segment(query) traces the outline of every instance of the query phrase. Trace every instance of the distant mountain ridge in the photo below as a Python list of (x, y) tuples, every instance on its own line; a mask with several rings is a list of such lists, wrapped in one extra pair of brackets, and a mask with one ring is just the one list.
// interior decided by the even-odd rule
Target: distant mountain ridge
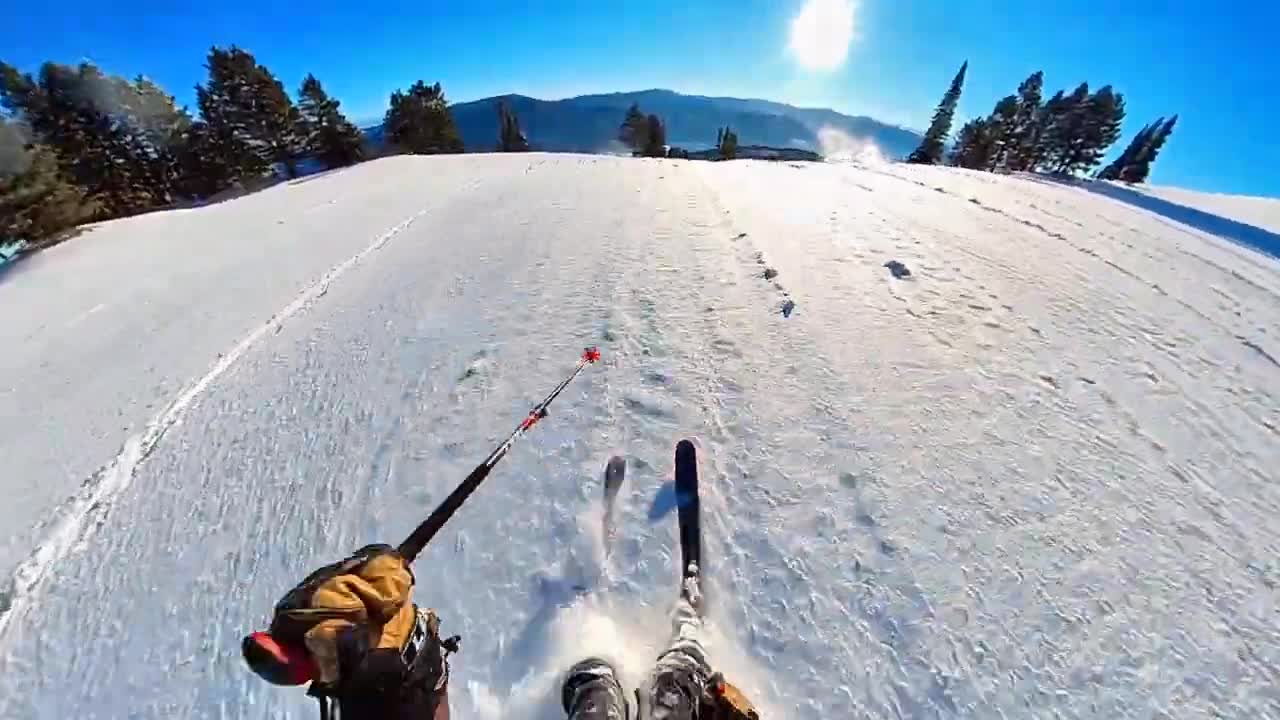
[[(517, 113), (521, 127), (535, 150), (594, 153), (619, 150), (615, 140), (625, 111), (635, 102), (646, 113), (657, 114), (666, 122), (668, 143), (693, 150), (714, 146), (718, 129), (728, 125), (737, 132), (740, 144), (800, 148), (822, 152), (818, 131), (829, 126), (850, 136), (875, 143), (887, 157), (901, 157), (910, 153), (920, 142), (920, 134), (864, 116), (849, 116), (829, 109), (797, 107), (767, 100), (687, 95), (668, 90), (655, 89), (643, 91), (588, 95), (552, 101), (517, 95), (496, 96), (450, 106), (468, 152), (494, 149), (498, 136), (497, 102), (504, 101)], [(381, 125), (365, 130), (371, 141), (381, 143)]]

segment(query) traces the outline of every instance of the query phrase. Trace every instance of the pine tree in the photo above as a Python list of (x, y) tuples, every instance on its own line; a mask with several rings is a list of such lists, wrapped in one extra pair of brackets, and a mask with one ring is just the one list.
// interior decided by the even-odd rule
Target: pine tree
[(1073, 174), (1082, 170), (1087, 171), (1097, 165), (1106, 150), (1119, 136), (1121, 123), (1125, 114), (1123, 96), (1114, 92), (1111, 86), (1105, 86), (1092, 95), (1088, 93), (1087, 84), (1083, 84), (1064, 101), (1064, 110), (1053, 125), (1054, 149), (1052, 164), (1055, 173)]
[(193, 122), (184, 134), (182, 141), (176, 151), (178, 177), (175, 188), (181, 197), (200, 199), (208, 198), (228, 188), (243, 177), (252, 177), (256, 175), (243, 175), (243, 162), (258, 162), (257, 157), (250, 152), (247, 147), (224, 134), (220, 135), (218, 130), (201, 120)]
[(529, 150), (529, 145), (527, 139), (520, 128), (518, 118), (514, 112), (501, 99), (498, 103), (499, 127), (499, 140), (498, 149), (502, 152), (525, 152)]
[(1073, 145), (1067, 172), (1089, 171), (1097, 165), (1108, 149), (1119, 138), (1121, 125), (1125, 114), (1123, 95), (1116, 93), (1109, 85), (1103, 87), (1089, 97), (1085, 110), (1085, 123), (1082, 129), (1082, 137)]
[(97, 211), (96, 204), (61, 171), (55, 152), (49, 147), (28, 143), (28, 132), (0, 116), (0, 247), (21, 243), (30, 248), (38, 248), (54, 244), (67, 237), (75, 226), (91, 219)]
[(396, 91), (392, 93), (389, 108), (384, 119), (384, 124), (388, 140), (401, 151), (412, 154), (458, 153), (463, 151), (463, 145), (440, 84), (427, 85), (419, 79), (407, 92)]
[(170, 146), (174, 136), (189, 119), (159, 87), (141, 78), (134, 82), (106, 75), (89, 62), (73, 67), (51, 63), (42, 65), (38, 78), (18, 73), (13, 67), (0, 63), (0, 100), (13, 115), (25, 122), (36, 138), (53, 152), (66, 179), (82, 188), (91, 197), (99, 219), (116, 217), (169, 204), (176, 169)]
[(340, 102), (328, 96), (321, 84), (312, 74), (308, 74), (299, 89), (298, 111), (300, 120), (297, 126), (303, 138), (303, 145), (307, 154), (318, 159), (329, 169), (351, 165), (363, 159), (363, 139), (360, 132), (340, 111)]
[(235, 181), (261, 177), (272, 164), (280, 164), (290, 178), (297, 175), (297, 161), (304, 151), (304, 140), (299, 130), (300, 116), (279, 80), (250, 53), (235, 46), (225, 49), (211, 48), (206, 64), (209, 75), (207, 83), (197, 87), (197, 100), (203, 121), (209, 126), (211, 139), (222, 151)]
[(667, 149), (665, 127), (660, 118), (654, 114), (649, 114), (646, 120), (647, 130), (646, 134), (647, 142), (643, 150), (644, 155), (650, 157), (665, 157)]
[(1054, 173), (1065, 173), (1077, 160), (1080, 145), (1085, 142), (1087, 128), (1091, 120), (1090, 94), (1087, 83), (1081, 83), (1071, 95), (1065, 97), (1055, 106), (1047, 129), (1045, 163)]
[(1038, 140), (1039, 124), (1038, 120), (1042, 109), (1043, 71), (1036, 71), (1019, 85), (1017, 96), (1017, 109), (1011, 141), (1005, 155), (1003, 162), (1004, 167), (1011, 171), (1023, 171), (1033, 168), (1035, 163), (1035, 150)]
[(1000, 100), (996, 105), (986, 124), (986, 131), (992, 150), (986, 167), (980, 168), (991, 171), (1005, 168), (1009, 157), (1015, 152), (1019, 142), (1018, 129), (1019, 100), (1017, 96), (1011, 95)]
[(299, 129), (301, 119), (300, 112), (293, 104), (282, 83), (264, 67), (259, 65), (255, 80), (260, 98), (259, 109), (262, 135), (267, 148), (269, 161), (284, 166), (287, 177), (294, 178), (298, 176), (298, 162), (306, 151), (305, 139)]
[(906, 162), (925, 164), (936, 164), (941, 161), (957, 104), (960, 97), (967, 68), (967, 61), (965, 61), (936, 109), (930, 126), (918, 148), (909, 155)]
[(977, 118), (966, 123), (958, 133), (949, 158), (950, 165), (966, 168), (987, 170), (992, 166), (995, 152), (995, 145), (989, 118)]
[(305, 139), (299, 129), (301, 117), (281, 82), (263, 65), (255, 64), (250, 80), (255, 103), (253, 109), (245, 108), (247, 116), (251, 121), (255, 136), (261, 143), (265, 152), (264, 158), (270, 163), (282, 166), (290, 179), (298, 175), (298, 162), (306, 149)]
[(209, 75), (207, 82), (196, 87), (197, 105), (203, 124), (189, 139), (207, 153), (208, 166), (201, 168), (187, 162), (190, 171), (204, 173), (205, 177), (193, 179), (191, 183), (220, 191), (231, 184), (264, 176), (269, 168), (269, 153), (261, 136), (260, 123), (254, 118), (257, 96), (252, 79), (256, 71), (256, 62), (250, 54), (234, 47), (227, 49), (211, 48), (205, 67)]
[(1033, 123), (1033, 130), (1031, 134), (1032, 143), (1030, 147), (1026, 149), (1021, 159), (1025, 164), (1024, 170), (1032, 171), (1047, 166), (1050, 161), (1050, 157), (1053, 144), (1053, 126), (1061, 112), (1065, 101), (1064, 92), (1059, 90), (1037, 110)]
[(1144, 126), (1134, 137), (1121, 154), (1111, 163), (1096, 174), (1096, 178), (1104, 180), (1117, 180), (1121, 178), (1121, 174), (1125, 168), (1131, 166), (1142, 150), (1146, 147), (1152, 136), (1163, 123), (1164, 118), (1160, 118), (1155, 123)]
[(719, 152), (719, 157), (723, 160), (731, 160), (736, 158), (736, 151), (738, 147), (738, 135), (728, 126), (719, 129), (718, 134), (717, 148)]
[[(249, 129), (223, 93), (215, 89), (196, 86), (197, 106), (202, 119), (193, 124), (180, 151), (185, 187), (203, 187), (203, 192), (197, 197), (207, 197), (238, 183), (262, 177), (267, 173), (269, 165), (257, 148)], [(222, 79), (218, 82), (235, 82)]]
[(1178, 119), (1177, 115), (1153, 128), (1151, 135), (1143, 146), (1135, 155), (1131, 162), (1121, 170), (1120, 179), (1129, 183), (1140, 183), (1145, 182), (1150, 173), (1151, 167), (1163, 145), (1171, 134)]
[(647, 117), (640, 109), (637, 103), (633, 103), (628, 110), (620, 127), (618, 139), (625, 146), (634, 152), (641, 152), (650, 145), (648, 134), (649, 129)]
[(131, 84), (123, 84), (122, 105), (128, 117), (128, 127), (138, 152), (145, 157), (145, 169), (146, 181), (157, 204), (170, 204), (177, 198), (180, 169), (177, 158), (180, 147), (192, 121), (185, 108), (178, 108), (173, 97), (148, 78), (139, 75)]
[(956, 135), (950, 150), (946, 157), (946, 164), (957, 167), (970, 167), (970, 157), (983, 124), (985, 120), (976, 118), (970, 120), (964, 124)]

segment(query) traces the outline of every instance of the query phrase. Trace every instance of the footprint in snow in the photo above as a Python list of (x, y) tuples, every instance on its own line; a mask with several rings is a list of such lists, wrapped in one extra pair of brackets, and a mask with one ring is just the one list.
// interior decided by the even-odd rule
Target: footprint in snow
[(488, 374), (492, 366), (492, 361), (488, 359), (487, 352), (482, 350), (472, 357), (464, 371), (457, 381), (461, 382), (470, 379), (474, 377)]
[(665, 387), (670, 384), (672, 379), (670, 375), (660, 370), (655, 370), (651, 369), (643, 372), (642, 376), (645, 381), (651, 384)]
[(624, 396), (623, 402), (627, 409), (645, 415), (653, 417), (672, 417), (675, 413), (675, 406), (671, 400), (640, 390), (633, 390)]

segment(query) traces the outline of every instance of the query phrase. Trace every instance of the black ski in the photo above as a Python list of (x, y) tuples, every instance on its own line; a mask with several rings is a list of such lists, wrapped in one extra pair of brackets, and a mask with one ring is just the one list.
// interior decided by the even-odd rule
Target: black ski
[(608, 461), (604, 472), (602, 501), (601, 506), (602, 540), (603, 552), (599, 558), (600, 566), (594, 569), (595, 576), (591, 578), (591, 572), (579, 561), (578, 568), (581, 578), (570, 586), (575, 597), (583, 596), (602, 583), (608, 575), (607, 567), (616, 535), (614, 524), (614, 511), (615, 501), (625, 478), (626, 462), (622, 456), (612, 456)]
[(697, 458), (696, 449), (692, 442), (686, 439), (677, 444), (675, 454), (675, 483), (682, 562), (682, 578), (699, 577), (703, 568), (701, 548), (700, 505), (698, 485)]
[(602, 519), (603, 531), (604, 552), (606, 559), (611, 552), (616, 534), (613, 517), (615, 501), (625, 478), (626, 462), (623, 457), (616, 455), (610, 458), (606, 466), (604, 477), (603, 514)]

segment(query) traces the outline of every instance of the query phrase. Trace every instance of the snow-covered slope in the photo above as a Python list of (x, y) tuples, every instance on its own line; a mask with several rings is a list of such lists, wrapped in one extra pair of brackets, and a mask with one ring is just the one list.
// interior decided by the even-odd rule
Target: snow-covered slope
[[(0, 571), (13, 578), (0, 622), (0, 718), (312, 717), (316, 708), (299, 692), (268, 687), (240, 667), (238, 640), (302, 572), (370, 540), (399, 541), (571, 365), (583, 345), (600, 344), (606, 362), (586, 372), (418, 561), (418, 597), (464, 638), (451, 685), (456, 718), (556, 717), (556, 675), (581, 653), (607, 653), (634, 679), (653, 656), (674, 587), (674, 518), (661, 512), (674, 440), (691, 435), (702, 447), (713, 657), (774, 718), (892, 716), (1257, 717), (1277, 714), (1280, 653), (1276, 581), (1280, 580), (1280, 261), (1124, 199), (1043, 181), (933, 168), (724, 163), (533, 155), (385, 159), (210, 207), (109, 223), (0, 277), (0, 454), (3, 458)], [(595, 596), (568, 602), (600, 553), (593, 507), (605, 459), (619, 451), (631, 464), (618, 509), (619, 539)], [(882, 264), (899, 259), (913, 274), (896, 280)]]
[(1258, 227), (1274, 233), (1280, 233), (1280, 200), (1273, 198), (1205, 193), (1164, 186), (1133, 186), (1136, 191), (1155, 197)]

